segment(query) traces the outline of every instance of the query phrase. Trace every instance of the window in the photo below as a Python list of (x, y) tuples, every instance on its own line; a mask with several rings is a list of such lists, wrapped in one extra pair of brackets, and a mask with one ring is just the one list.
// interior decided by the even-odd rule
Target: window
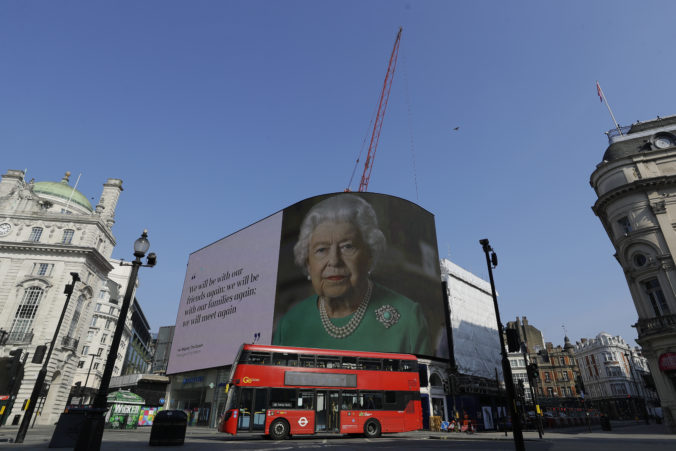
[(77, 367), (79, 368), (83, 368), (84, 366), (85, 361), (84, 360), (80, 360), (78, 363)]
[(84, 302), (84, 296), (80, 295), (78, 299), (72, 318), (70, 326), (68, 331), (67, 336), (71, 337), (75, 337), (75, 333), (79, 320)]
[(95, 315), (92, 319), (91, 324), (90, 322), (90, 327), (96, 327), (97, 325), (97, 318)]
[(33, 269), (32, 273), (35, 275), (44, 276), (50, 276), (52, 272), (53, 266), (53, 264), (43, 263), (36, 263), (33, 265)]
[(632, 230), (632, 226), (627, 216), (620, 218), (617, 222), (620, 228), (621, 233), (625, 234), (625, 235), (630, 233)]
[(66, 209), (62, 208), (61, 209), (61, 214), (72, 215), (72, 212)]
[(108, 336), (107, 334), (103, 334), (101, 338), (101, 343), (106, 343), (107, 336)]
[(109, 311), (109, 312), (111, 315), (115, 315), (116, 310), (114, 306), (110, 306)]
[(98, 348), (96, 355), (99, 356), (101, 356), (103, 351), (103, 348)]
[(93, 364), (93, 368), (94, 370), (98, 370), (100, 364), (98, 362)]
[(551, 382), (551, 380), (550, 373), (548, 372), (543, 373), (545, 374), (545, 382)]
[(361, 408), (364, 409), (374, 410), (377, 409), (382, 409), (383, 399), (383, 393), (379, 392), (371, 393), (366, 392), (361, 394), (360, 399), (361, 397), (362, 404)]
[(272, 388), (270, 391), (270, 399), (269, 406), (275, 408), (294, 408), (294, 401), (296, 401), (296, 390), (292, 389)]
[(39, 242), (43, 229), (40, 227), (33, 227), (30, 235), (28, 241), (37, 242)]
[(670, 310), (665, 297), (658, 280), (654, 278), (643, 283), (644, 290), (645, 290), (649, 298), (654, 311), (656, 316), (661, 316), (670, 314)]
[(560, 364), (561, 366), (565, 366), (566, 365), (565, 358), (566, 357), (560, 357)]
[(553, 388), (548, 386), (547, 391), (549, 397), (553, 397), (554, 395)]
[(90, 346), (84, 346), (82, 350), (82, 355), (84, 356), (88, 355), (89, 347)]
[(61, 243), (64, 244), (70, 244), (72, 243), (72, 239), (74, 235), (74, 230), (70, 229), (65, 229), (63, 232)]
[(11, 339), (23, 340), (28, 333), (32, 330), (32, 323), (36, 315), (38, 307), (44, 291), (38, 287), (30, 287), (25, 290), (20, 304), (17, 310), (11, 327), (10, 334)]
[(94, 332), (93, 330), (89, 330), (87, 334), (87, 338), (89, 339), (93, 338)]
[(106, 290), (100, 290), (98, 298), (101, 299), (105, 298), (106, 294)]
[(569, 381), (569, 375), (567, 371), (563, 371), (562, 374), (562, 380), (565, 381)]
[(112, 320), (108, 319), (106, 322), (105, 327), (106, 329), (110, 329), (111, 323), (112, 325)]

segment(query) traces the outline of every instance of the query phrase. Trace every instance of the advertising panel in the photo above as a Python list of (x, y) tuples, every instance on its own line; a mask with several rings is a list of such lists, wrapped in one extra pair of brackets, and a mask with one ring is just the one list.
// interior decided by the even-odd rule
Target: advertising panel
[(167, 374), (176, 373), (231, 364), (241, 344), (255, 342), (270, 343), (274, 306), (282, 211), (191, 254), (188, 263), (167, 370)]
[(448, 357), (434, 216), (415, 204), (392, 196), (370, 193), (339, 193), (314, 197), (297, 203), (270, 217), (190, 255), (168, 368), (168, 374), (231, 364), (241, 343), (276, 344), (290, 346), (411, 353), (423, 356)]

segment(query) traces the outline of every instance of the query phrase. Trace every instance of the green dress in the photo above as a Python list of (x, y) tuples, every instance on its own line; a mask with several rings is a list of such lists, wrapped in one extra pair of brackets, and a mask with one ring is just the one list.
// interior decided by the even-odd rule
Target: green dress
[[(327, 333), (321, 322), (318, 306), (318, 295), (313, 295), (296, 304), (278, 321), (272, 340), (273, 345), (321, 348), (405, 353), (425, 355), (432, 355), (430, 343), (429, 328), (419, 305), (406, 297), (380, 285), (374, 283), (372, 295), (365, 314), (356, 330), (350, 335), (344, 338), (334, 338)], [(333, 324), (339, 327), (346, 325), (353, 316), (349, 315), (345, 317), (330, 319)], [(384, 306), (385, 317), (379, 320), (376, 311)], [(394, 322), (394, 310), (399, 314), (399, 319)], [(385, 327), (389, 321), (391, 327)]]

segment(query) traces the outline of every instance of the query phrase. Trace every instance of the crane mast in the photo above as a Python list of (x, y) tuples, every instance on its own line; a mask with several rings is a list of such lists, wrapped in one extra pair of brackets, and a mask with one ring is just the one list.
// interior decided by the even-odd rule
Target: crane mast
[(363, 172), (358, 191), (363, 193), (367, 190), (372, 170), (386, 109), (388, 102), (394, 74), (397, 62), (401, 34), (403, 29), (400, 27), (397, 34), (391, 56), (389, 62), (379, 101), (376, 117), (375, 119)]

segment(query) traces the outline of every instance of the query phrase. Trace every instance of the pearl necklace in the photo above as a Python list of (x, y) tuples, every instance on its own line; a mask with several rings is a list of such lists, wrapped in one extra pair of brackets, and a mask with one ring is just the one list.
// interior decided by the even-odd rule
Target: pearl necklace
[(345, 325), (340, 327), (333, 324), (330, 320), (327, 313), (325, 305), (326, 300), (322, 295), (320, 298), (319, 309), (321, 321), (324, 328), (331, 337), (340, 339), (345, 338), (352, 334), (359, 325), (365, 313), (370, 300), (372, 289), (372, 283), (369, 279), (367, 290), (357, 310), (353, 315), (349, 322)]

